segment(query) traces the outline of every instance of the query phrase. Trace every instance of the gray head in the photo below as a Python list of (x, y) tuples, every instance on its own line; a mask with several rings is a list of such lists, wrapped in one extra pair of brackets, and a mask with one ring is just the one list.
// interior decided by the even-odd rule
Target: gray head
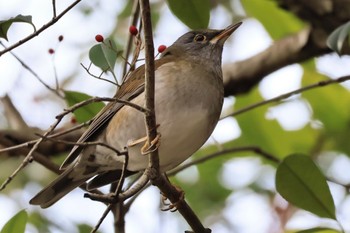
[(226, 40), (242, 23), (241, 22), (231, 25), (226, 28), (222, 30), (216, 30), (208, 29), (191, 31), (183, 35), (176, 40), (173, 45), (168, 48), (163, 54), (163, 57), (171, 54), (177, 56), (185, 57), (189, 59), (197, 61), (203, 63), (208, 63), (205, 65), (213, 65), (221, 67), (221, 58), (222, 54), (223, 46)]

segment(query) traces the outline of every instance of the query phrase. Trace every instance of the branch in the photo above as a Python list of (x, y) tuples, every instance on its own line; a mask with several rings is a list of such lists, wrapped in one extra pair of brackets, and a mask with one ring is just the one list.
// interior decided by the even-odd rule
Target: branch
[[(33, 146), (16, 170), (4, 181), (0, 187), (0, 191), (6, 188), (6, 187), (20, 171), (28, 165), (33, 159), (33, 155), (36, 151), (40, 144), (44, 139), (45, 138), (40, 138)], [(62, 116), (61, 118), (57, 118), (56, 122), (50, 127), (48, 131), (45, 132), (44, 137), (45, 137), (51, 134), (52, 132), (62, 120)]]
[(311, 58), (331, 52), (329, 48), (317, 46), (310, 38), (311, 32), (308, 27), (300, 32), (277, 41), (264, 51), (255, 56), (239, 62), (227, 64), (223, 65), (223, 72), (225, 92), (225, 96), (235, 95), (247, 92), (262, 80), (267, 75), (279, 69), (288, 65), (301, 62)]
[[(154, 94), (155, 90), (155, 76), (154, 53), (153, 36), (151, 20), (151, 15), (150, 8), (148, 0), (140, 0), (140, 5), (142, 18), (142, 22), (144, 26), (145, 52), (145, 56), (146, 60), (145, 65), (145, 107), (148, 111), (148, 113), (145, 113), (145, 118), (146, 126), (148, 141), (148, 145), (151, 145), (158, 135), (156, 123)], [(155, 176), (159, 176), (159, 158), (157, 148), (152, 152), (151, 152), (149, 157), (150, 159), (149, 167), (155, 170), (151, 173)], [(149, 177), (151, 180), (156, 177)]]
[(258, 107), (271, 103), (276, 102), (278, 102), (282, 100), (301, 93), (307, 91), (317, 88), (323, 87), (328, 85), (345, 82), (350, 80), (350, 75), (347, 76), (339, 77), (340, 78), (327, 80), (317, 82), (317, 83), (306, 86), (284, 94), (278, 96), (270, 99), (253, 104), (233, 112), (221, 118), (222, 119), (223, 119), (230, 116), (235, 116), (251, 110)]
[(5, 97), (0, 97), (0, 102), (3, 104), (4, 110), (5, 115), (10, 127), (16, 130), (23, 129), (27, 129), (29, 128), (19, 112), (14, 105), (12, 101), (8, 95), (3, 96)]
[(247, 146), (245, 147), (241, 147), (226, 149), (221, 150), (205, 156), (199, 158), (185, 164), (174, 169), (167, 173), (167, 175), (172, 176), (189, 167), (195, 165), (199, 165), (197, 164), (203, 163), (211, 159), (231, 153), (243, 152), (247, 151), (251, 151), (257, 154), (262, 156), (264, 158), (275, 163), (279, 163), (280, 161), (278, 158), (264, 151), (260, 148), (255, 146)]
[(276, 3), (282, 8), (291, 12), (304, 21), (309, 25), (306, 29), (287, 37), (274, 42), (268, 49), (251, 58), (235, 63), (225, 65), (223, 71), (225, 90), (225, 96), (233, 95), (247, 92), (258, 83), (267, 75), (285, 66), (296, 63), (302, 62), (306, 60), (332, 52), (326, 45), (327, 36), (339, 26), (349, 21), (350, 17), (349, 11), (350, 5), (348, 0), (334, 0), (320, 1), (300, 0), (296, 1), (286, 0), (276, 0)]
[[(39, 139), (33, 134), (29, 133), (30, 132), (41, 131), (35, 128), (31, 128), (25, 129), (11, 131), (5, 130), (0, 132), (0, 143), (4, 148), (0, 149), (0, 154), (7, 152), (12, 152), (12, 154), (17, 155), (17, 150), (23, 148), (27, 149), (26, 150), (36, 143)], [(91, 119), (90, 121), (71, 127), (67, 128), (64, 126), (56, 130), (48, 137), (53, 138), (58, 138), (68, 141), (77, 141), (80, 137), (82, 135), (82, 131), (78, 131), (91, 123)], [(70, 145), (68, 146), (64, 144), (58, 144), (51, 141), (45, 141), (45, 143), (42, 143), (38, 149), (39, 152), (46, 155), (52, 155), (61, 153), (66, 152), (72, 148)], [(28, 151), (24, 153), (25, 155)]]
[[(128, 64), (128, 60), (131, 50), (133, 39), (133, 35), (129, 33), (127, 46), (125, 51), (124, 52), (123, 56), (125, 59), (125, 61), (122, 74), (123, 80), (126, 78)], [(139, 17), (140, 9), (140, 5), (138, 0), (134, 0), (133, 6), (132, 15), (131, 25), (136, 26), (138, 22), (140, 15)]]
[[(11, 51), (10, 50), (11, 55), (27, 70), (44, 86), (50, 91), (54, 93), (56, 95), (62, 99), (63, 99), (63, 95), (59, 90), (57, 85), (56, 86), (56, 89), (51, 87), (46, 83), (44, 81), (35, 71), (31, 68), (21, 59), (15, 54)], [(5, 48), (6, 48), (4, 44), (0, 41), (0, 44)], [(56, 81), (56, 85), (57, 84), (57, 77), (56, 73), (55, 71)]]
[[(152, 31), (151, 16), (149, 2), (148, 0), (140, 0), (140, 4), (143, 26), (144, 26), (145, 48), (146, 61), (145, 66), (145, 105), (149, 112), (145, 113), (145, 117), (148, 140), (148, 144), (152, 146), (154, 140), (158, 137), (156, 124), (156, 120), (154, 108), (154, 90), (155, 92), (154, 83), (154, 49)], [(175, 205), (177, 209), (186, 220), (193, 230), (198, 233), (210, 232), (210, 229), (205, 229), (197, 216), (188, 205), (184, 199), (184, 193), (173, 186), (170, 183), (165, 175), (160, 175), (159, 170), (159, 162), (158, 149), (156, 146), (155, 149), (150, 152), (149, 159), (149, 164), (145, 172), (150, 179), (153, 185), (156, 185), (169, 200)]]
[(51, 20), (33, 33), (23, 39), (1, 51), (0, 52), (0, 57), (4, 54), (23, 44), (37, 36), (42, 32), (54, 24), (63, 16), (68, 12), (82, 0), (77, 0), (70, 5), (63, 11), (58, 15), (55, 18), (55, 14), (54, 16)]

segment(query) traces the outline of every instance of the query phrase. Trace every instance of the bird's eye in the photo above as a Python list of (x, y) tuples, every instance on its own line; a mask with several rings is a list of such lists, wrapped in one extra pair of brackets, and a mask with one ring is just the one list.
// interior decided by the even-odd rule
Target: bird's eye
[(205, 36), (201, 34), (197, 34), (194, 39), (194, 41), (199, 42), (205, 41), (206, 39), (206, 37)]

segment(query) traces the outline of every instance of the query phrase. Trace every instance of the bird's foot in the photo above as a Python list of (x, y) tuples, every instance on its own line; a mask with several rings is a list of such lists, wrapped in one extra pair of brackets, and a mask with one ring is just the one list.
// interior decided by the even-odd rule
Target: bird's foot
[(158, 132), (157, 135), (153, 140), (152, 140), (150, 144), (149, 144), (146, 139), (146, 142), (142, 148), (141, 149), (141, 154), (144, 155), (148, 154), (152, 152), (153, 152), (158, 149), (160, 145), (160, 140), (161, 136)]
[(161, 200), (162, 204), (164, 207), (160, 209), (163, 211), (169, 211), (173, 212), (177, 211), (179, 203), (183, 201), (185, 196), (185, 192), (181, 189), (175, 186), (175, 187), (180, 193), (179, 200), (174, 203), (170, 203), (167, 197), (163, 194), (162, 195)]

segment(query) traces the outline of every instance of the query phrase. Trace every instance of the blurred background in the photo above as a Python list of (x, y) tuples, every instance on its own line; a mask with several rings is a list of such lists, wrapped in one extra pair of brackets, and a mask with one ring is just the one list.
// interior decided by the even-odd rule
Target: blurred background
[[(92, 96), (111, 97), (116, 90), (114, 85), (91, 77), (81, 65), (90, 66), (89, 49), (96, 44), (95, 35), (100, 34), (114, 39), (118, 50), (124, 50), (127, 42), (132, 11), (132, 1), (82, 1), (52, 26), (33, 39), (0, 57), (0, 138), (9, 133), (18, 137), (18, 141), (35, 138), (33, 132), (43, 132), (55, 121), (55, 117), (67, 106), (66, 102), (39, 82), (13, 55), (17, 56), (48, 85), (54, 88), (58, 85), (62, 89), (82, 92)], [(350, 74), (350, 57), (346, 55), (339, 56), (324, 46), (327, 35), (350, 17), (350, 13), (339, 17), (350, 3), (343, 0), (348, 5), (338, 6), (343, 1), (301, 1), (300, 5), (309, 15), (299, 14), (294, 5), (282, 0), (210, 0), (208, 5), (210, 9), (209, 28), (224, 28), (234, 22), (243, 21), (242, 25), (227, 42), (224, 49), (223, 60), (225, 75), (236, 64), (250, 64), (251, 59), (287, 38), (300, 34), (295, 44), (295, 51), (303, 50), (313, 41), (318, 41), (313, 49), (305, 49), (309, 54), (290, 64), (281, 65), (273, 72), (267, 72), (245, 91), (237, 92), (227, 89), (223, 117), (239, 109), (323, 80), (333, 79)], [(305, 92), (273, 104), (263, 106), (232, 117), (226, 117), (220, 121), (214, 133), (203, 148), (189, 160), (196, 159), (220, 150), (244, 147), (256, 147), (280, 159), (297, 152), (312, 156), (327, 178), (336, 207), (337, 218), (346, 231), (350, 233), (350, 203), (348, 188), (350, 181), (349, 139), (350, 105), (349, 83), (345, 82)], [(314, 227), (340, 228), (334, 220), (321, 218), (290, 205), (276, 192), (275, 183), (276, 163), (250, 150), (238, 153), (229, 153), (187, 168), (170, 179), (184, 190), (188, 201), (205, 225), (214, 232), (261, 233), (293, 232)], [(76, 189), (51, 208), (43, 210), (28, 203), (31, 197), (57, 176), (52, 172), (34, 162), (21, 171), (16, 177), (0, 194), (0, 229), (18, 210), (25, 209), (30, 216), (25, 232), (89, 232), (103, 213), (105, 205), (83, 198), (83, 190)], [(160, 193), (155, 187), (146, 190), (136, 199), (126, 217), (126, 232), (182, 232), (189, 228), (179, 213), (165, 212), (160, 211)], [(155, 48), (163, 44), (168, 46), (189, 29), (169, 7), (168, 1), (151, 0)], [(32, 16), (33, 23), (37, 29), (52, 19), (52, 2), (41, 0), (0, 0), (0, 20), (6, 20), (19, 14)], [(20, 164), (25, 155), (24, 151), (15, 153), (0, 153), (0, 182), (4, 181)], [(33, 32), (33, 26), (25, 23), (14, 23), (8, 32), (8, 41), (1, 38), (1, 42), (6, 48)], [(281, 46), (278, 50), (270, 51), (266, 59), (284, 54), (291, 57), (298, 53), (293, 51), (293, 47)], [(113, 232), (113, 217), (109, 215), (100, 228), (100, 232)], [(16, 109), (28, 127), (23, 129), (13, 118), (12, 110)], [(63, 152), (55, 154), (44, 154), (59, 164), (68, 153)], [(74, 125), (73, 116), (68, 116), (60, 123), (62, 128)], [(120, 78), (122, 74), (123, 59), (117, 59), (115, 74)], [(64, 10), (71, 3), (57, 0), (57, 12)], [(327, 25), (322, 24), (322, 17), (334, 17)], [(93, 66), (90, 71), (98, 76), (101, 71)], [(104, 78), (113, 79), (110, 74), (104, 74)], [(304, 41), (304, 45), (298, 48), (299, 41)], [(259, 74), (259, 67), (251, 66)], [(304, 30), (311, 33), (304, 36)], [(265, 66), (262, 59), (259, 66)], [(7, 147), (0, 142), (0, 148)], [(64, 40), (57, 40), (62, 35)]]

